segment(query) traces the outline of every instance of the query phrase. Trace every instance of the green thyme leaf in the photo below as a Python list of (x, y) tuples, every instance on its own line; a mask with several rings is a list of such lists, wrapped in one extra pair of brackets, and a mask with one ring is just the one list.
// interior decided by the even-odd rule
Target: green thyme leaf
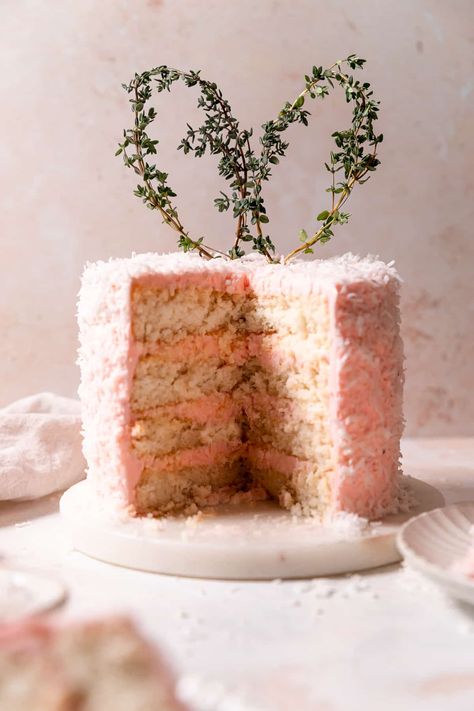
[[(216, 84), (205, 80), (197, 70), (186, 72), (163, 65), (135, 75), (129, 83), (121, 85), (127, 94), (134, 117), (134, 127), (123, 131), (123, 141), (118, 146), (115, 155), (121, 155), (125, 166), (132, 169), (142, 180), (133, 193), (150, 209), (159, 212), (164, 223), (177, 232), (179, 247), (185, 251), (196, 250), (204, 258), (221, 257), (235, 259), (244, 255), (243, 244), (248, 243), (270, 262), (274, 261), (275, 247), (269, 235), (263, 233), (262, 226), (269, 223), (263, 196), (263, 186), (271, 178), (273, 166), (278, 166), (289, 145), (284, 138), (285, 131), (294, 123), (308, 126), (310, 113), (304, 107), (307, 97), (313, 100), (324, 99), (337, 84), (342, 89), (347, 102), (352, 104), (352, 122), (349, 129), (334, 131), (332, 135), (335, 146), (325, 167), (331, 178), (331, 184), (326, 190), (331, 204), (318, 214), (317, 220), (322, 223), (312, 236), (302, 229), (298, 235), (302, 244), (287, 255), (286, 262), (301, 252), (309, 255), (315, 242), (326, 243), (334, 235), (331, 226), (347, 223), (351, 215), (341, 210), (356, 184), (364, 184), (380, 164), (376, 149), (383, 140), (383, 134), (374, 133), (374, 123), (378, 118), (379, 107), (368, 82), (361, 82), (349, 72), (362, 69), (365, 60), (352, 53), (346, 59), (336, 61), (329, 69), (314, 65), (310, 74), (304, 75), (304, 89), (292, 103), (287, 100), (276, 118), (263, 123), (259, 155), (251, 145), (252, 129), (244, 129), (233, 115), (230, 105)], [(192, 239), (183, 224), (173, 200), (177, 196), (168, 183), (168, 175), (148, 158), (157, 155), (159, 142), (148, 134), (150, 124), (158, 117), (155, 108), (149, 105), (154, 88), (158, 93), (169, 92), (177, 81), (199, 90), (197, 104), (204, 114), (203, 122), (197, 128), (186, 123), (186, 133), (176, 148), (185, 154), (199, 158), (207, 154), (216, 157), (218, 172), (229, 188), (228, 193), (221, 191), (213, 203), (220, 213), (231, 210), (236, 223), (234, 244), (225, 254), (204, 245), (204, 238)]]

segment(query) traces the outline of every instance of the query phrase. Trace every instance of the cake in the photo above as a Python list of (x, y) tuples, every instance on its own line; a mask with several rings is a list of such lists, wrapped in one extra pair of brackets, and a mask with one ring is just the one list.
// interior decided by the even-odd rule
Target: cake
[(346, 511), (373, 520), (396, 510), (399, 481), (400, 438), (402, 431), (403, 352), (399, 329), (399, 278), (392, 264), (348, 254), (332, 259), (270, 264), (258, 256), (237, 260), (203, 259), (195, 254), (178, 253), (165, 255), (146, 254), (87, 265), (83, 276), (78, 307), (84, 454), (88, 463), (88, 482), (95, 497), (115, 509), (125, 509), (135, 515), (164, 515), (227, 501), (237, 494), (273, 497), (283, 508), (323, 517)]
[(7, 711), (101, 711), (108, 709), (115, 711), (185, 711), (174, 697), (173, 683), (168, 670), (159, 656), (142, 638), (127, 619), (113, 618), (104, 621), (81, 623), (60, 627), (36, 620), (0, 626), (0, 709)]

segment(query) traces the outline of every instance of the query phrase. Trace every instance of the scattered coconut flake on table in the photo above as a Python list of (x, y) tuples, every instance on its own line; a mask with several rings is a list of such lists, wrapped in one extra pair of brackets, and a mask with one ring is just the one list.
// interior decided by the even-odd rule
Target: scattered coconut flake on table
[(407, 592), (412, 593), (418, 596), (425, 595), (431, 599), (444, 600), (450, 602), (443, 592), (441, 588), (431, 581), (421, 573), (408, 566), (404, 561), (396, 579), (396, 583)]
[(368, 577), (358, 574), (354, 574), (349, 576), (334, 578), (318, 578), (308, 581), (300, 582), (293, 584), (292, 593), (301, 596), (315, 598), (319, 600), (333, 598), (346, 598), (353, 597), (359, 594), (369, 594), (373, 597), (373, 591)]
[(323, 524), (325, 528), (335, 533), (339, 533), (345, 538), (347, 535), (354, 536), (365, 534), (370, 530), (372, 526), (377, 525), (368, 521), (368, 519), (360, 517), (357, 514), (345, 512), (337, 512), (332, 516), (325, 519)]
[(179, 680), (177, 686), (177, 693), (178, 697), (181, 701), (190, 705), (197, 711), (267, 711), (252, 704), (238, 692), (226, 686), (220, 682), (207, 680), (197, 675), (186, 675)]

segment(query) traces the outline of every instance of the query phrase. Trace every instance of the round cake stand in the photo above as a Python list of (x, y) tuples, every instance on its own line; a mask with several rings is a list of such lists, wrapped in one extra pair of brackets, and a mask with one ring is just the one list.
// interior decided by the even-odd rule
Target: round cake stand
[(115, 517), (97, 508), (86, 481), (76, 484), (63, 495), (60, 504), (61, 513), (76, 549), (91, 557), (121, 566), (159, 573), (192, 577), (228, 579), (265, 579), (310, 577), (354, 572), (399, 561), (401, 557), (397, 549), (395, 539), (400, 528), (412, 516), (443, 505), (444, 501), (439, 491), (419, 480), (405, 477), (406, 485), (419, 503), (410, 513), (390, 516), (377, 523), (361, 525), (344, 515), (330, 525), (323, 526), (313, 519), (298, 518), (268, 502), (217, 507), (191, 517), (141, 518)]

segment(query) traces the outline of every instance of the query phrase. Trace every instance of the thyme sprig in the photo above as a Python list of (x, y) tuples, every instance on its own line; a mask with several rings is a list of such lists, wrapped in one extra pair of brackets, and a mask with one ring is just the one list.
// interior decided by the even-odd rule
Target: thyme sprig
[[(131, 95), (130, 102), (135, 118), (133, 128), (124, 130), (123, 139), (115, 155), (123, 154), (123, 163), (141, 177), (142, 183), (137, 185), (134, 193), (150, 209), (159, 211), (164, 222), (179, 234), (178, 245), (185, 252), (195, 250), (204, 258), (211, 259), (215, 254), (203, 244), (203, 237), (193, 241), (184, 226), (172, 201), (176, 194), (168, 184), (168, 174), (147, 160), (148, 156), (156, 155), (159, 141), (150, 137), (147, 132), (147, 128), (155, 119), (157, 115), (156, 110), (152, 107), (146, 110), (145, 106), (152, 96), (151, 82), (153, 77), (157, 76), (162, 68), (157, 68), (140, 74), (136, 74), (129, 84), (121, 85)], [(172, 83), (182, 75), (172, 70), (167, 70), (158, 85), (158, 91), (169, 90)], [(189, 79), (187, 86), (192, 86), (192, 80)]]
[[(375, 101), (369, 84), (360, 82), (342, 69), (346, 67), (353, 70), (362, 68), (365, 60), (351, 54), (347, 59), (336, 62), (328, 69), (314, 66), (311, 75), (305, 75), (305, 87), (292, 103), (287, 102), (276, 119), (264, 123), (259, 157), (251, 147), (252, 130), (242, 129), (229, 104), (216, 84), (202, 78), (199, 71), (184, 72), (163, 65), (134, 76), (130, 83), (121, 85), (131, 96), (130, 101), (134, 117), (134, 127), (125, 131), (116, 155), (122, 154), (125, 165), (133, 169), (141, 179), (134, 192), (150, 209), (160, 211), (163, 221), (179, 233), (178, 244), (185, 251), (195, 250), (207, 260), (217, 256), (233, 259), (244, 256), (243, 244), (252, 242), (252, 249), (264, 255), (269, 262), (276, 261), (274, 244), (264, 230), (269, 221), (262, 194), (262, 184), (270, 179), (272, 167), (279, 164), (289, 145), (281, 136), (293, 122), (308, 125), (309, 111), (303, 107), (307, 98), (325, 98), (337, 83), (343, 88), (347, 102), (354, 102), (351, 129), (332, 133), (336, 146), (325, 166), (331, 174), (331, 185), (327, 190), (331, 195), (330, 205), (317, 216), (319, 224), (310, 236), (304, 229), (300, 233), (301, 244), (284, 257), (285, 263), (301, 252), (312, 253), (314, 244), (330, 241), (335, 224), (345, 224), (351, 215), (341, 210), (357, 183), (364, 183), (379, 164), (376, 148), (384, 136), (374, 134), (373, 123), (377, 118), (379, 102)], [(177, 196), (168, 183), (168, 174), (149, 161), (149, 156), (156, 155), (159, 141), (151, 138), (146, 130), (157, 116), (155, 108), (145, 108), (152, 95), (152, 84), (159, 92), (170, 91), (173, 84), (181, 79), (187, 87), (199, 87), (198, 107), (203, 109), (205, 120), (197, 130), (187, 123), (187, 132), (177, 148), (200, 158), (207, 152), (218, 157), (218, 171), (228, 184), (229, 192), (221, 191), (213, 203), (220, 213), (231, 209), (236, 223), (234, 242), (230, 250), (225, 254), (204, 244), (204, 238), (192, 239), (182, 223), (172, 199)]]
[[(380, 162), (377, 157), (377, 147), (383, 140), (383, 134), (376, 135), (373, 124), (377, 120), (380, 102), (373, 99), (373, 93), (368, 82), (362, 83), (341, 69), (346, 65), (353, 70), (362, 68), (366, 60), (351, 54), (346, 60), (338, 60), (329, 69), (313, 66), (312, 75), (305, 75), (305, 87), (292, 104), (287, 103), (280, 113), (280, 120), (285, 126), (296, 121), (307, 125), (307, 113), (302, 108), (307, 97), (324, 99), (337, 82), (343, 89), (347, 103), (354, 102), (351, 129), (332, 132), (337, 151), (331, 151), (329, 162), (325, 164), (325, 168), (331, 175), (331, 184), (326, 191), (331, 194), (330, 205), (318, 214), (316, 220), (321, 223), (310, 237), (304, 229), (300, 231), (301, 245), (291, 251), (285, 258), (285, 264), (300, 253), (313, 253), (313, 246), (318, 242), (323, 244), (329, 241), (333, 235), (333, 227), (337, 224), (346, 224), (351, 215), (341, 209), (348, 199), (355, 185), (365, 183), (369, 178), (369, 173), (375, 171)], [(341, 180), (335, 177), (341, 172)]]

